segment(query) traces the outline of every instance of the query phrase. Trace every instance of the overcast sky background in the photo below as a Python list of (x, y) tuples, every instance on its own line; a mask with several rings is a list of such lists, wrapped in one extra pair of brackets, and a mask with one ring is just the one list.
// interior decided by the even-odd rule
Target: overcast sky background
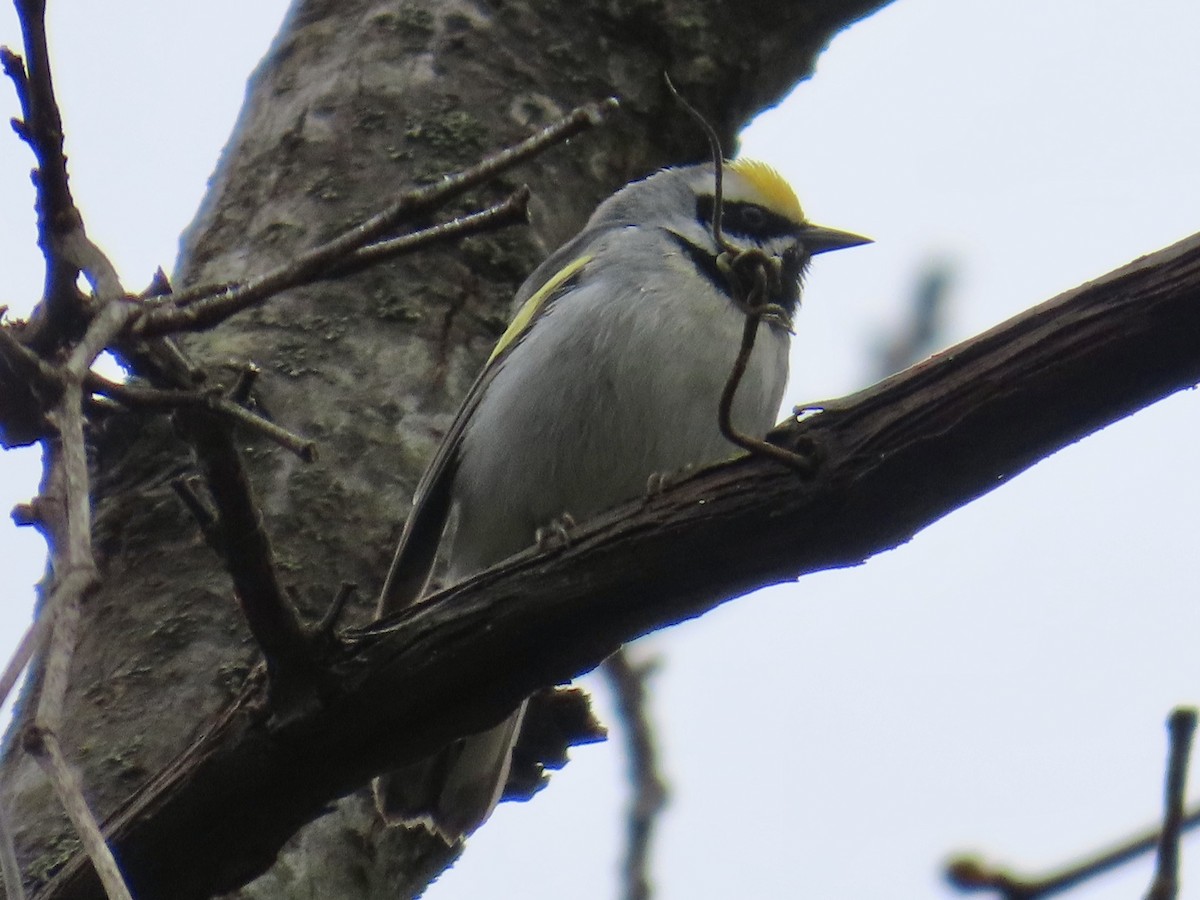
[[(1200, 700), (1197, 511), (1200, 507), (1200, 400), (1189, 390), (1086, 439), (869, 563), (762, 592), (642, 643), (638, 651), (664, 654), (653, 700), (674, 798), (654, 856), (662, 900), (711, 897), (944, 898), (939, 865), (950, 851), (972, 847), (1032, 870), (1068, 861), (1160, 816), (1166, 717), (1172, 705)], [(914, 279), (930, 259), (950, 260), (956, 271), (949, 339), (963, 339), (1053, 295), (1200, 229), (1200, 5), (1191, 0), (902, 0), (837, 37), (812, 80), (748, 129), (742, 153), (771, 161), (792, 180), (812, 220), (873, 236), (877, 244), (817, 259), (804, 296), (789, 403), (843, 394), (872, 379), (871, 348), (901, 320)], [(158, 264), (169, 268), (240, 105), (246, 77), (264, 51), (285, 10), (282, 0), (211, 0), (207, 2), (51, 3), (52, 52), (67, 133), (73, 186), (92, 235), (110, 253), (130, 286), (141, 287)], [(614, 746), (585, 747), (534, 803), (504, 805), (428, 897), (612, 900), (625, 790)], [(27, 176), (32, 159), (15, 138), (0, 136), (0, 303), (24, 313), (42, 285)], [(29, 617), (30, 593), (43, 563), (39, 539), (0, 520), (0, 570), (5, 573), (0, 645), (14, 644)], [(29, 498), (38, 475), (35, 452), (0, 457), (0, 508)], [(1089, 900), (1140, 897), (1149, 879), (1147, 866), (1071, 894)], [(1185, 853), (1183, 897), (1200, 898), (1200, 854), (1193, 842)], [(15, 17), (0, 7), (0, 41), (20, 46)], [(16, 102), (3, 87), (0, 114), (16, 115)]]

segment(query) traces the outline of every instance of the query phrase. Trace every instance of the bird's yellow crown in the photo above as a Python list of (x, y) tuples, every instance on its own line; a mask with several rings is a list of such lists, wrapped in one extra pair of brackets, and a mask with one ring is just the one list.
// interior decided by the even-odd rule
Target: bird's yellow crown
[(750, 159), (737, 159), (726, 163), (726, 168), (744, 178), (749, 185), (762, 196), (765, 205), (799, 224), (806, 221), (801, 205), (792, 187), (778, 171), (767, 163)]

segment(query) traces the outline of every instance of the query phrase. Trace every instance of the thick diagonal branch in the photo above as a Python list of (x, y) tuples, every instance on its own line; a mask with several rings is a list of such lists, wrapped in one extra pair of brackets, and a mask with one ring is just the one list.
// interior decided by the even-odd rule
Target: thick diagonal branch
[[(783, 430), (775, 437), (787, 447), (807, 442), (821, 450), (817, 475), (804, 481), (772, 460), (742, 459), (707, 470), (654, 498), (604, 516), (581, 528), (570, 546), (541, 555), (525, 554), (351, 638), (328, 663), (337, 685), (320, 710), (272, 730), (263, 681), (253, 681), (196, 745), (132, 799), (110, 824), (110, 836), (138, 894), (195, 898), (234, 886), (267, 866), (287, 836), (329, 803), (389, 766), (420, 757), (449, 739), (491, 725), (531, 691), (590, 670), (624, 641), (697, 615), (749, 590), (824, 569), (853, 565), (908, 540), (915, 532), (1070, 443), (1200, 378), (1200, 234), (1055, 299)], [(75, 860), (37, 896), (56, 899), (100, 896), (85, 860)]]

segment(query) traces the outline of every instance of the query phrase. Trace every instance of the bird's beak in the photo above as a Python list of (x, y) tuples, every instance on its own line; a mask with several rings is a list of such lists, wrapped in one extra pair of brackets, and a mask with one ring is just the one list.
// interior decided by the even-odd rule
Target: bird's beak
[(843, 249), (873, 243), (872, 239), (851, 233), (830, 228), (810, 224), (802, 227), (798, 235), (809, 255), (815, 255), (829, 251)]

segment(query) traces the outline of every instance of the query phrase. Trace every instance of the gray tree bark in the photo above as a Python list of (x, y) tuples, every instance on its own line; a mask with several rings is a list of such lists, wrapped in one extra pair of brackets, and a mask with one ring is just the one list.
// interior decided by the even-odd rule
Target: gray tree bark
[[(817, 55), (835, 32), (888, 0), (582, 0), (571, 5), (540, 0), (298, 0), (250, 84), (246, 105), (195, 221), (185, 235), (175, 285), (241, 279), (262, 272), (377, 210), (395, 191), (465, 165), (579, 103), (615, 94), (623, 109), (611, 124), (543, 156), (475, 199), (492, 199), (523, 180), (533, 188), (533, 225), (290, 294), (186, 342), (186, 349), (215, 379), (229, 382), (240, 364), (254, 361), (263, 371), (257, 398), (277, 421), (320, 442), (321, 461), (308, 466), (254, 438), (241, 442), (285, 579), (298, 587), (307, 612), (317, 619), (343, 579), (361, 585), (355, 621), (368, 619), (417, 477), (455, 407), (507, 320), (509, 299), (527, 271), (578, 227), (597, 201), (621, 184), (661, 166), (704, 157), (705, 140), (668, 97), (661, 78), (664, 70), (715, 126), (729, 149), (740, 126), (811, 72)], [(193, 468), (190, 453), (165, 422), (122, 414), (94, 431), (95, 542), (105, 584), (87, 603), (69, 703), (67, 743), (97, 815), (104, 816), (191, 741), (200, 722), (229, 701), (258, 657), (232, 599), (229, 579), (169, 487), (172, 478)], [(303, 831), (273, 869), (237, 896), (375, 898), (415, 895), (449, 861), (444, 853), (377, 824), (362, 794)], [(74, 851), (74, 840), (39, 769), (14, 744), (6, 744), (0, 786), (19, 829), (19, 850), (31, 888), (42, 886)]]

